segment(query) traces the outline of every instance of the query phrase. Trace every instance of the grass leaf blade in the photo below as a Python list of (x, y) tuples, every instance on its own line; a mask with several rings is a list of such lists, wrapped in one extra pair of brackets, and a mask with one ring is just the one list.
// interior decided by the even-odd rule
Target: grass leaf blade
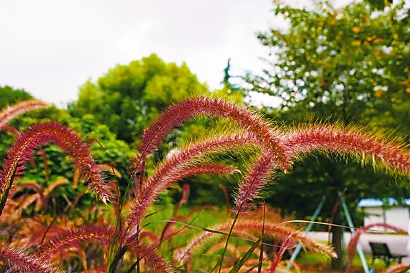
[(250, 257), (256, 248), (257, 247), (260, 245), (261, 241), (261, 239), (260, 239), (256, 241), (252, 246), (244, 255), (235, 265), (229, 272), (230, 273), (235, 273), (239, 272), (239, 271), (245, 263)]

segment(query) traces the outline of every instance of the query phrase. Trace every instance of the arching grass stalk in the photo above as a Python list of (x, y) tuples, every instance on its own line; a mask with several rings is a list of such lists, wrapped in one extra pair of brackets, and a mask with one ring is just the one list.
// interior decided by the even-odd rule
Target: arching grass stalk
[(63, 125), (53, 122), (46, 122), (31, 127), (19, 136), (11, 149), (9, 149), (0, 172), (0, 192), (4, 197), (7, 187), (10, 187), (15, 177), (23, 175), (24, 165), (33, 155), (34, 150), (37, 146), (48, 143), (54, 143), (74, 158), (76, 167), (80, 169), (83, 176), (88, 183), (88, 186), (103, 202), (112, 201), (114, 196), (104, 181), (101, 171), (92, 158), (88, 150), (88, 146), (83, 143), (79, 136)]
[(397, 234), (405, 234), (409, 233), (407, 231), (402, 229), (395, 226), (384, 223), (374, 223), (357, 229), (350, 239), (347, 249), (347, 263), (345, 271), (345, 273), (349, 272), (352, 261), (356, 253), (357, 248), (357, 244), (359, 243), (360, 238), (363, 233), (372, 229), (376, 227), (381, 227), (386, 228), (392, 231)]
[[(216, 99), (202, 97), (198, 97), (177, 103), (169, 108), (147, 129), (143, 133), (141, 144), (138, 149), (139, 157), (134, 160), (133, 169), (132, 173), (134, 177), (137, 194), (137, 199), (132, 208), (132, 214), (128, 222), (130, 226), (138, 226), (145, 211), (148, 206), (157, 196), (160, 190), (169, 186), (173, 179), (165, 183), (164, 174), (159, 173), (157, 177), (161, 179), (149, 178), (145, 183), (144, 179), (146, 159), (147, 155), (155, 149), (171, 129), (176, 126), (195, 115), (205, 115), (230, 118), (247, 131), (249, 136), (256, 139), (258, 143), (270, 151), (269, 161), (276, 163), (286, 170), (290, 165), (282, 149), (278, 144), (279, 140), (278, 135), (274, 133), (274, 130), (255, 113), (246, 108), (242, 107)], [(263, 184), (265, 175), (258, 174), (263, 179), (257, 179), (259, 183), (242, 183), (243, 190), (239, 195), (245, 191), (245, 196), (239, 196), (240, 203), (236, 208), (245, 207), (247, 202), (253, 198), (258, 192)], [(202, 153), (194, 150), (195, 152), (187, 153), (186, 157), (191, 162), (194, 155)], [(240, 210), (238, 210), (234, 219), (232, 230), (240, 211)], [(249, 191), (247, 187), (249, 184), (253, 188)], [(229, 142), (238, 145), (237, 141)], [(184, 167), (179, 161), (177, 165)], [(172, 165), (172, 169), (179, 169)], [(229, 242), (230, 235), (229, 233), (227, 243)]]
[(258, 273), (261, 273), (262, 269), (263, 255), (263, 251), (264, 245), (263, 241), (265, 233), (265, 226), (266, 214), (266, 210), (265, 203), (263, 203), (263, 217), (262, 224), (263, 222), (261, 233), (261, 238), (262, 238), (260, 250), (259, 255)]
[(147, 155), (157, 148), (160, 143), (171, 129), (196, 115), (204, 115), (223, 118), (229, 118), (250, 133), (254, 134), (258, 139), (260, 144), (269, 147), (276, 152), (274, 156), (277, 156), (284, 160), (278, 160), (285, 165), (281, 166), (284, 170), (288, 168), (287, 161), (281, 148), (277, 145), (279, 141), (278, 135), (274, 135), (272, 127), (257, 114), (247, 108), (243, 107), (217, 99), (202, 97), (191, 98), (173, 105), (163, 112), (155, 122), (147, 129), (143, 132), (141, 144), (138, 149), (139, 156), (134, 160), (132, 174), (136, 177), (135, 181), (137, 189), (142, 185), (144, 180), (145, 166)]
[(1, 217), (2, 213), (7, 201), (10, 189), (15, 178), (16, 174), (17, 168), (14, 168), (13, 172), (10, 178), (8, 185), (5, 189), (1, 198), (0, 207), (0, 215)]
[(5, 264), (11, 266), (11, 268), (20, 272), (26, 273), (31, 272), (53, 273), (57, 273), (60, 271), (53, 266), (46, 260), (37, 257), (30, 254), (26, 253), (20, 249), (9, 245), (0, 245), (0, 261)]
[[(152, 247), (152, 251), (158, 247), (165, 241), (176, 235), (184, 230), (189, 226), (191, 226), (194, 221), (198, 218), (199, 214), (193, 218), (189, 223), (184, 224), (184, 226), (176, 232), (166, 237), (163, 237), (161, 236), (160, 240), (156, 246)], [(137, 272), (139, 272), (139, 264), (142, 258), (145, 258), (143, 257), (139, 257), (135, 263), (128, 269), (127, 273), (132, 273), (137, 267)]]
[(128, 227), (136, 226), (140, 223), (148, 207), (157, 197), (160, 192), (176, 182), (188, 176), (201, 173), (230, 174), (237, 172), (237, 169), (230, 166), (219, 164), (202, 163), (197, 160), (206, 155), (219, 152), (240, 146), (251, 145), (256, 145), (256, 138), (251, 135), (246, 134), (232, 135), (212, 138), (208, 140), (190, 145), (185, 149), (180, 151), (179, 153), (164, 161), (157, 167), (155, 173), (149, 177), (138, 191), (135, 199), (132, 203), (131, 213), (128, 216)]
[[(192, 256), (191, 255), (193, 251), (206, 243), (211, 238), (217, 235), (222, 235), (228, 237), (230, 232), (232, 237), (234, 233), (242, 237), (247, 238), (260, 238), (260, 230), (264, 227), (264, 233), (283, 241), (287, 238), (290, 238), (290, 243), (295, 245), (300, 243), (305, 247), (313, 251), (319, 252), (330, 257), (336, 257), (336, 255), (332, 249), (328, 245), (313, 241), (302, 232), (284, 223), (279, 223), (267, 221), (264, 223), (257, 219), (246, 219), (234, 218), (235, 224), (233, 226), (231, 221), (206, 229), (202, 229), (204, 232), (190, 241), (181, 255), (181, 261), (183, 260), (190, 264)], [(213, 270), (220, 266), (220, 259)], [(223, 246), (226, 250), (227, 246)]]
[(28, 101), (23, 101), (4, 109), (0, 112), (0, 129), (1, 129), (10, 121), (18, 116), (30, 111), (32, 111), (43, 108), (47, 108), (51, 106), (50, 104), (42, 102), (43, 101), (33, 100), (26, 100)]
[(274, 273), (287, 248), (288, 248), (292, 241), (290, 236), (284, 239), (279, 250), (275, 256), (268, 271), (268, 273)]
[(239, 212), (240, 211), (236, 212), (234, 217), (230, 228), (228, 233), (224, 248), (223, 249), (220, 259), (218, 260), (218, 264), (215, 266), (219, 266), (218, 272), (220, 273), (222, 269), (223, 263), (227, 248), (228, 248), (229, 241), (231, 237), (233, 230), (239, 216)]

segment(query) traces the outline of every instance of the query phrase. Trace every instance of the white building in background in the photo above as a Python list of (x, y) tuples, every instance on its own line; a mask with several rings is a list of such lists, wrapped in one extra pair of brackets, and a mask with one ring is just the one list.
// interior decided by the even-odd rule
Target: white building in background
[[(362, 199), (359, 203), (357, 207), (365, 213), (364, 224), (366, 226), (370, 224), (379, 223), (385, 223), (408, 231), (409, 217), (409, 213), (410, 199), (406, 200), (406, 205), (408, 206), (399, 205), (397, 201), (393, 198), (388, 198), (383, 204), (383, 201), (379, 199), (373, 199), (370, 198), (366, 199)], [(374, 231), (385, 231), (383, 227), (377, 227)]]

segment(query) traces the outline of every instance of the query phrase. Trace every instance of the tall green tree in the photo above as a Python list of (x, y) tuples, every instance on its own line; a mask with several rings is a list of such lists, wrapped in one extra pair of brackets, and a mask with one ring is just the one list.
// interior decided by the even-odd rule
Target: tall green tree
[[(33, 98), (29, 93), (22, 89), (16, 89), (9, 86), (0, 86), (0, 110), (4, 109), (8, 106), (15, 104), (15, 103)], [(8, 149), (11, 145), (14, 139), (14, 137), (7, 132), (0, 129), (0, 160), (3, 160), (6, 154)]]
[(78, 100), (68, 107), (72, 115), (79, 117), (87, 113), (94, 114), (97, 121), (108, 126), (113, 133), (117, 134), (118, 138), (129, 143), (134, 142), (148, 123), (170, 104), (174, 102), (190, 95), (203, 94), (208, 92), (207, 86), (199, 82), (197, 78), (189, 69), (185, 63), (179, 66), (174, 63), (166, 63), (156, 55), (153, 54), (140, 60), (134, 61), (127, 65), (118, 65), (114, 68), (109, 70), (108, 73), (99, 78), (96, 83), (89, 81), (84, 84), (80, 89)]
[[(153, 54), (140, 60), (133, 61), (127, 65), (118, 65), (99, 78), (96, 82), (88, 81), (80, 88), (78, 100), (69, 106), (69, 111), (74, 117), (93, 121), (93, 127), (97, 124), (103, 124), (121, 140), (130, 145), (138, 144), (142, 131), (166, 108), (171, 104), (189, 97), (199, 95), (214, 95), (220, 97), (229, 97), (230, 101), (242, 102), (243, 94), (239, 92), (234, 92), (228, 87), (210, 92), (205, 84), (200, 83), (197, 78), (189, 69), (185, 63), (179, 66), (174, 63), (166, 63), (157, 56)], [(168, 135), (166, 140), (153, 155), (151, 160), (158, 162), (165, 157), (176, 144), (187, 139), (191, 140), (212, 133), (205, 128), (221, 121), (203, 118), (190, 121), (181, 128), (176, 128)], [(209, 178), (205, 176), (200, 176), (193, 179), (188, 178), (181, 183), (190, 183), (191, 197), (190, 204), (225, 204), (224, 196), (220, 186), (227, 183), (226, 178)], [(181, 193), (181, 188), (170, 189), (169, 195), (177, 198)], [(99, 129), (96, 126), (93, 130)]]
[(21, 101), (26, 100), (33, 98), (29, 93), (22, 89), (16, 89), (9, 86), (0, 86), (0, 109), (2, 109), (8, 105), (12, 105), (16, 103)]
[[(410, 59), (409, 34), (410, 20), (409, 11), (404, 8), (404, 2), (377, 12), (373, 11), (375, 7), (364, 2), (355, 3), (337, 10), (328, 1), (316, 2), (314, 10), (306, 10), (278, 4), (274, 14), (289, 24), (285, 29), (275, 28), (265, 33), (261, 33), (257, 36), (263, 44), (271, 48), (272, 57), (269, 61), (273, 65), (261, 76), (248, 75), (247, 79), (252, 85), (252, 91), (262, 92), (281, 99), (282, 105), (280, 110), (270, 110), (278, 118), (295, 123), (305, 123), (319, 120), (339, 122), (342, 127), (357, 124), (373, 127), (375, 132), (394, 130), (407, 141), (410, 124), (410, 78), (409, 67)], [(344, 224), (339, 213), (330, 217), (339, 192), (346, 191), (345, 199), (353, 212), (359, 199), (366, 197), (410, 197), (408, 185), (399, 179), (391, 180), (380, 172), (374, 173), (335, 158), (326, 158), (319, 156), (313, 156), (311, 161), (296, 164), (293, 170), (293, 175), (280, 178), (284, 180), (271, 188), (272, 197), (271, 202), (289, 212), (295, 212), (298, 217), (305, 217), (311, 214), (319, 203), (323, 195), (328, 194), (328, 202), (321, 216), (335, 223)], [(341, 248), (340, 229), (333, 228), (333, 239), (336, 249)], [(342, 268), (342, 258), (333, 262), (333, 268)]]

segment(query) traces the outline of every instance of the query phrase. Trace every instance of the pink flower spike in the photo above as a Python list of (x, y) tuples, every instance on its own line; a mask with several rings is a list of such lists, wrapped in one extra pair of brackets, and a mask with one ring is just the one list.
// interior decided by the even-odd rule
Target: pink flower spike
[(285, 252), (287, 248), (291, 245), (292, 241), (291, 241), (290, 237), (289, 237), (284, 240), (283, 241), (279, 250), (276, 254), (268, 271), (268, 273), (274, 273), (277, 267)]
[(176, 182), (187, 176), (202, 173), (211, 173), (230, 174), (236, 171), (236, 169), (228, 166), (224, 166), (216, 164), (193, 164), (194, 161), (202, 156), (240, 146), (249, 145), (256, 145), (257, 139), (252, 135), (243, 134), (239, 135), (235, 135), (212, 138), (206, 141), (191, 145), (173, 156), (167, 159), (157, 166), (156, 172), (143, 183), (137, 193), (136, 199), (133, 203), (129, 219), (129, 225), (137, 225), (141, 220), (147, 208), (157, 197), (160, 192)]
[(29, 101), (24, 101), (11, 106), (0, 112), (0, 128), (1, 128), (5, 125), (11, 120), (20, 115), (27, 112), (42, 108), (46, 108), (51, 106), (52, 105), (36, 100), (27, 100)]
[(258, 139), (260, 145), (270, 148), (274, 153), (278, 159), (278, 165), (285, 170), (289, 168), (289, 162), (284, 153), (283, 149), (278, 145), (279, 141), (279, 134), (266, 122), (257, 114), (247, 108), (238, 106), (234, 104), (217, 99), (202, 97), (197, 97), (180, 102), (170, 107), (164, 112), (159, 117), (152, 125), (143, 132), (141, 144), (138, 149), (140, 156), (134, 160), (134, 166), (133, 175), (140, 174), (142, 178), (145, 168), (146, 156), (153, 151), (159, 144), (170, 130), (174, 127), (182, 123), (195, 115), (205, 115), (223, 118), (228, 118), (234, 121), (248, 132), (255, 135)]
[(384, 223), (375, 223), (360, 228), (356, 230), (349, 242), (347, 249), (347, 262), (346, 271), (344, 272), (348, 272), (349, 269), (352, 261), (356, 253), (357, 245), (359, 242), (360, 236), (365, 232), (370, 230), (375, 227), (383, 227), (395, 232), (395, 233), (400, 234), (407, 234), (407, 231), (397, 227)]
[[(69, 229), (59, 232), (56, 236), (51, 238), (45, 243), (41, 245), (36, 249), (35, 254), (39, 259), (48, 260), (53, 256), (58, 254), (63, 251), (72, 248), (80, 248), (84, 243), (97, 242), (100, 244), (111, 245), (116, 239), (116, 232), (114, 227), (108, 226), (89, 225), (81, 227)], [(117, 239), (121, 241), (122, 237)]]
[(312, 124), (308, 126), (294, 130), (290, 133), (283, 136), (281, 142), (281, 146), (283, 146), (286, 154), (290, 157), (297, 158), (300, 154), (307, 153), (317, 150), (324, 152), (335, 152), (341, 155), (349, 155), (357, 158), (363, 162), (367, 161), (373, 164), (378, 162), (386, 168), (386, 169), (401, 172), (405, 174), (410, 174), (410, 151), (405, 149), (404, 145), (386, 141), (386, 140), (361, 132), (357, 129), (351, 128), (342, 128), (336, 125)]
[(10, 266), (16, 271), (26, 273), (32, 272), (53, 273), (60, 272), (55, 268), (48, 262), (42, 259), (35, 257), (32, 255), (27, 254), (20, 250), (3, 244), (0, 248), (0, 261), (4, 264)]
[(54, 143), (74, 158), (76, 168), (80, 169), (83, 177), (88, 183), (90, 190), (97, 194), (103, 202), (114, 200), (114, 196), (108, 186), (104, 181), (101, 170), (96, 164), (89, 153), (88, 148), (77, 135), (68, 128), (60, 124), (52, 122), (47, 122), (28, 128), (25, 132), (20, 134), (13, 146), (8, 152), (1, 171), (0, 172), (0, 194), (4, 194), (13, 182), (14, 178), (20, 176), (23, 172), (24, 164), (33, 156), (34, 150), (37, 146), (49, 143)]
[(274, 169), (276, 161), (275, 162), (276, 157), (270, 153), (263, 153), (257, 161), (253, 166), (248, 172), (242, 181), (240, 182), (238, 191), (235, 195), (235, 204), (234, 213), (239, 215), (241, 212), (245, 211), (248, 207), (249, 202), (258, 197), (262, 188), (266, 183), (266, 179), (268, 176)]

